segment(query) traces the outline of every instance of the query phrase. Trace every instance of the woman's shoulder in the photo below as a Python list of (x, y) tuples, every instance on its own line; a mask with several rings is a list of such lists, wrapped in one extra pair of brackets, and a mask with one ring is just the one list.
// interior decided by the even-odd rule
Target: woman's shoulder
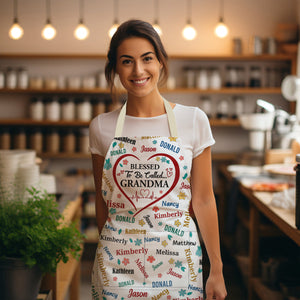
[(199, 108), (200, 107), (184, 105), (180, 104), (176, 104), (174, 111), (175, 115), (181, 118), (193, 120), (194, 118), (201, 119), (206, 119), (207, 117), (204, 111)]
[(116, 124), (118, 116), (120, 112), (120, 108), (113, 111), (100, 114), (96, 116), (91, 120), (90, 127), (94, 128), (95, 127), (101, 127), (102, 130), (105, 130), (106, 128), (110, 128), (115, 124)]

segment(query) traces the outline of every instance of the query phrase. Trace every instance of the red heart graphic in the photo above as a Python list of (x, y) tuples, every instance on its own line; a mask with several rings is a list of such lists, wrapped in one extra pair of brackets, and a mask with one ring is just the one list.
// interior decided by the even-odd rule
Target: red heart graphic
[(174, 166), (175, 170), (175, 175), (174, 180), (171, 186), (166, 192), (156, 199), (145, 206), (139, 210), (138, 210), (133, 202), (130, 198), (124, 191), (117, 180), (116, 176), (116, 172), (117, 166), (118, 166), (120, 161), (126, 157), (133, 157), (137, 159), (137, 160), (141, 160), (138, 157), (132, 154), (125, 154), (119, 157), (115, 163), (113, 169), (113, 177), (115, 182), (119, 189), (126, 198), (132, 205), (136, 211), (134, 215), (134, 217), (142, 211), (152, 205), (156, 203), (169, 194), (175, 187), (178, 182), (180, 174), (179, 173), (179, 167), (178, 163), (175, 158), (167, 154), (163, 153), (157, 153), (148, 158), (147, 161), (148, 161), (154, 157), (158, 156), (162, 156), (166, 157), (171, 160)]

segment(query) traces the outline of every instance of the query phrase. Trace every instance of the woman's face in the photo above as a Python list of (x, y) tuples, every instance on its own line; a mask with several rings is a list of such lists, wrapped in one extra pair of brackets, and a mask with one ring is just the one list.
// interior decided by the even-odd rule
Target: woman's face
[(132, 37), (124, 40), (117, 49), (117, 57), (116, 72), (119, 76), (121, 83), (127, 91), (129, 95), (137, 97), (144, 97), (159, 90), (157, 86), (160, 74), (161, 65), (156, 56), (154, 47), (152, 45), (147, 39), (135, 37)]

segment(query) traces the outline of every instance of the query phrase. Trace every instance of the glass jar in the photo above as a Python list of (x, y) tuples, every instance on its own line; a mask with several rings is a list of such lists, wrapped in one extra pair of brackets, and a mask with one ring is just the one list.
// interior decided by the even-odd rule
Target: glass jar
[(195, 86), (195, 71), (193, 69), (189, 68), (185, 68), (184, 70), (185, 78), (185, 86), (188, 88), (194, 88)]
[(87, 128), (81, 128), (79, 131), (79, 152), (82, 153), (89, 153), (89, 129)]
[(26, 149), (26, 134), (24, 128), (17, 128), (15, 132), (14, 139), (14, 149)]
[(235, 67), (228, 66), (227, 68), (226, 66), (226, 87), (237, 87), (238, 85), (238, 69)]
[(75, 120), (75, 104), (73, 100), (71, 99), (66, 98), (62, 98), (61, 100), (60, 98), (61, 112), (61, 119), (66, 121)]
[(92, 108), (92, 117), (94, 117), (100, 114), (105, 113), (106, 109), (106, 106), (104, 101), (98, 98), (96, 98), (91, 100)]
[(198, 73), (196, 83), (197, 81), (197, 88), (205, 90), (206, 89), (208, 89), (209, 85), (208, 74), (206, 69), (200, 69)]
[(63, 132), (62, 145), (62, 151), (65, 153), (74, 153), (76, 149), (76, 137), (74, 133), (73, 129), (68, 129)]
[(60, 137), (57, 129), (55, 128), (50, 128), (47, 133), (46, 136), (46, 151), (50, 153), (58, 153), (60, 149)]
[(5, 150), (9, 150), (11, 147), (11, 137), (10, 132), (8, 128), (2, 128), (0, 134), (0, 149)]
[(18, 88), (23, 89), (27, 89), (29, 84), (29, 79), (27, 70), (24, 68), (19, 68), (18, 71)]
[(295, 166), (296, 176), (296, 205), (295, 214), (296, 212), (295, 218), (296, 224), (295, 224), (297, 229), (300, 229), (300, 154), (297, 154), (296, 157), (296, 161), (297, 165)]
[(224, 99), (223, 99), (219, 101), (217, 108), (217, 118), (220, 119), (227, 119), (229, 116), (229, 105), (228, 100)]
[(209, 87), (214, 90), (221, 89), (222, 85), (222, 81), (220, 73), (218, 69), (217, 68), (213, 68), (210, 73), (209, 82)]
[(17, 86), (17, 74), (16, 70), (10, 67), (8, 67), (6, 73), (6, 87), (9, 89), (15, 89)]
[(209, 97), (205, 96), (201, 97), (200, 99), (202, 103), (202, 108), (203, 110), (206, 114), (208, 118), (211, 118), (212, 116), (211, 99)]
[(41, 129), (37, 127), (32, 129), (30, 134), (29, 143), (30, 149), (32, 149), (36, 151), (38, 153), (42, 153), (43, 147), (43, 135)]
[(43, 120), (44, 118), (44, 104), (42, 100), (38, 98), (32, 98), (30, 104), (29, 114), (31, 119), (34, 120)]
[(232, 118), (238, 118), (242, 113), (243, 115), (244, 109), (244, 99), (242, 97), (238, 96), (237, 96), (233, 98), (234, 104), (234, 112), (232, 116)]
[(90, 121), (92, 116), (92, 109), (91, 102), (86, 98), (82, 99), (78, 99), (76, 102), (76, 111), (77, 119), (81, 121)]
[(0, 89), (3, 89), (5, 86), (5, 75), (4, 71), (0, 69)]
[(253, 67), (250, 68), (250, 81), (249, 86), (252, 87), (261, 87), (261, 69), (258, 67), (253, 66)]
[(59, 102), (57, 98), (47, 98), (49, 99), (45, 99), (45, 119), (47, 120), (54, 121), (58, 121), (60, 118), (60, 106)]

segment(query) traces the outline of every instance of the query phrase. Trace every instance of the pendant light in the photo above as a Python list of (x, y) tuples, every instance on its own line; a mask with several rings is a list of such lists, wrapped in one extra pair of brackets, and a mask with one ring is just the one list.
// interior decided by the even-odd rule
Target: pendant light
[(155, 17), (153, 25), (153, 27), (160, 36), (162, 35), (162, 30), (160, 26), (159, 25), (158, 19), (159, 5), (158, 0), (154, 0), (154, 5)]
[(225, 38), (228, 34), (229, 30), (227, 26), (225, 25), (224, 20), (224, 0), (220, 0), (220, 15), (218, 24), (216, 26), (214, 31), (216, 36), (220, 38)]
[(79, 40), (85, 40), (89, 35), (89, 29), (84, 24), (83, 18), (84, 12), (84, 4), (83, 0), (79, 0), (79, 23), (77, 27), (75, 28), (74, 33), (75, 38)]
[(18, 4), (17, 0), (14, 0), (13, 7), (14, 15), (13, 24), (10, 29), (9, 32), (9, 37), (12, 39), (18, 40), (19, 39), (23, 36), (24, 32), (23, 28), (19, 25), (18, 20), (17, 12)]
[(117, 15), (118, 17), (118, 0), (114, 0), (114, 22), (110, 29), (109, 28), (108, 34), (111, 39), (112, 37), (118, 28), (119, 26), (118, 19)]
[(46, 24), (42, 31), (42, 37), (47, 40), (51, 40), (55, 38), (56, 34), (56, 29), (52, 26), (51, 22), (50, 13), (50, 0), (46, 0), (46, 14), (47, 18), (46, 20)]
[(188, 15), (186, 24), (182, 31), (182, 36), (183, 34), (184, 39), (189, 40), (193, 40), (196, 38), (197, 34), (197, 33), (196, 29), (192, 26), (191, 21), (191, 0), (187, 0), (187, 15)]

